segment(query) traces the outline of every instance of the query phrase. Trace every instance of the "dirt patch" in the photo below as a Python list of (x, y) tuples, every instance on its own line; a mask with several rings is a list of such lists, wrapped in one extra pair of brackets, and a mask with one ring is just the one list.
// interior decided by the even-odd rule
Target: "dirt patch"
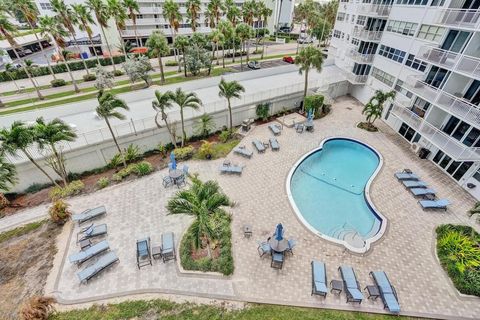
[(34, 295), (41, 295), (48, 275), (52, 266), (54, 256), (57, 250), (55, 244), (55, 239), (62, 229), (53, 223), (47, 222), (37, 229), (31, 232), (0, 243), (0, 319), (17, 319), (18, 311), (24, 300)]
[[(201, 248), (197, 250), (193, 250), (192, 249), (191, 256), (193, 260), (197, 260), (208, 257), (208, 250), (205, 248)], [(214, 259), (218, 258), (220, 255), (220, 247), (217, 245), (215, 249), (211, 250), (211, 258)]]

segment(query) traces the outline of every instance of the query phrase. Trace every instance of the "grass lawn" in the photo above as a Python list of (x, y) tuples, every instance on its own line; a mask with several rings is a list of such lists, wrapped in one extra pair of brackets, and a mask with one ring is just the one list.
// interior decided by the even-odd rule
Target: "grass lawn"
[(94, 306), (88, 309), (70, 311), (57, 313), (49, 318), (51, 320), (82, 320), (105, 319), (111, 320), (120, 319), (151, 319), (174, 320), (213, 320), (217, 319), (228, 320), (262, 320), (266, 319), (277, 320), (371, 320), (404, 319), (415, 319), (405, 317), (378, 315), (364, 313), (319, 309), (314, 309), (282, 306), (250, 304), (245, 308), (241, 310), (230, 310), (212, 305), (200, 305), (189, 303), (184, 303), (180, 304), (164, 300), (159, 300), (141, 301), (129, 301), (117, 304), (113, 304), (98, 306)]
[[(212, 149), (212, 159), (215, 159), (222, 158), (229, 154), (232, 149), (240, 142), (240, 139), (233, 139), (225, 143), (218, 142), (213, 144)], [(198, 151), (193, 155), (193, 159), (201, 160), (205, 160), (205, 158), (201, 157), (201, 156)]]
[(30, 223), (20, 227), (0, 233), (0, 243), (4, 242), (13, 238), (21, 236), (41, 227), (43, 224), (47, 222), (47, 220), (44, 220), (36, 222)]

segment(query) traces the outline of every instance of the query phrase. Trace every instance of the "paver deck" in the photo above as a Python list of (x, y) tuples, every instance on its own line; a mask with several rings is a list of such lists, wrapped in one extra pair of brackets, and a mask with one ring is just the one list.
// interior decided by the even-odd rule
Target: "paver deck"
[[(54, 294), (64, 303), (73, 303), (142, 292), (161, 292), (227, 298), (250, 301), (382, 312), (383, 308), (381, 301), (365, 301), (359, 306), (346, 305), (345, 296), (327, 295), (327, 299), (311, 296), (310, 260), (315, 259), (326, 262), (328, 281), (341, 278), (336, 268), (342, 264), (351, 265), (355, 270), (362, 288), (373, 283), (368, 275), (371, 270), (384, 270), (397, 290), (402, 310), (406, 314), (445, 318), (477, 318), (480, 313), (480, 298), (460, 296), (437, 261), (435, 254), (435, 226), (446, 223), (470, 224), (479, 229), (465, 213), (474, 204), (474, 199), (432, 163), (418, 158), (410, 151), (406, 142), (378, 120), (381, 133), (370, 133), (356, 128), (355, 124), (363, 119), (360, 103), (348, 98), (341, 98), (334, 104), (331, 114), (315, 122), (315, 133), (297, 134), (294, 129), (285, 128), (277, 138), (281, 147), (279, 153), (268, 150), (263, 154), (255, 153), (250, 160), (231, 154), (227, 157), (233, 162), (246, 165), (241, 177), (220, 175), (217, 168), (223, 160), (209, 161), (190, 161), (190, 172), (199, 172), (201, 180), (216, 179), (224, 190), (237, 204), (231, 211), (233, 215), (232, 229), (235, 272), (231, 278), (181, 274), (173, 261), (165, 264), (156, 260), (152, 267), (148, 266), (138, 270), (135, 262), (135, 239), (150, 236), (153, 245), (159, 244), (161, 233), (167, 231), (175, 232), (177, 247), (183, 232), (192, 220), (186, 216), (166, 216), (165, 204), (176, 188), (164, 189), (161, 182), (166, 170), (135, 181), (108, 188), (84, 197), (71, 199), (70, 203), (75, 211), (104, 204), (109, 213), (97, 223), (107, 223), (109, 230), (108, 240), (112, 249), (119, 255), (120, 263), (85, 285), (79, 285), (75, 275), (77, 268), (66, 261), (62, 267)], [(330, 136), (343, 136), (356, 138), (375, 147), (384, 156), (384, 165), (371, 186), (371, 197), (377, 208), (387, 219), (387, 230), (381, 240), (374, 244), (369, 252), (362, 256), (349, 253), (342, 247), (322, 239), (307, 230), (296, 217), (287, 198), (285, 183), (288, 172), (297, 159), (318, 145), (325, 138)], [(394, 172), (409, 167), (437, 190), (439, 197), (451, 199), (452, 204), (446, 213), (435, 211), (422, 211), (417, 202), (393, 176)], [(271, 234), (277, 222), (283, 222), (286, 237), (298, 240), (293, 256), (288, 256), (282, 270), (272, 270), (269, 259), (260, 259), (256, 251), (257, 241), (264, 240)], [(267, 124), (255, 128), (241, 143), (250, 146), (254, 137), (266, 142), (271, 135)], [(244, 238), (243, 227), (246, 223), (252, 225), (253, 235), (249, 238)], [(65, 256), (78, 249), (72, 237)]]

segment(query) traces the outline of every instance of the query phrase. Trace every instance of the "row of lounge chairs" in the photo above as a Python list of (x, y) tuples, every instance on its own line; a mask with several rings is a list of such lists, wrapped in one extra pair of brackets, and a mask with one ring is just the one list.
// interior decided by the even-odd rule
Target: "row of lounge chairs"
[[(338, 287), (337, 284), (338, 280), (331, 280), (331, 292), (335, 291), (339, 293), (344, 290), (347, 298), (347, 302), (352, 302), (361, 303), (365, 299), (353, 268), (349, 266), (340, 266), (339, 269), (342, 279), (342, 287)], [(381, 297), (385, 309), (387, 309), (391, 312), (397, 314), (400, 312), (400, 307), (397, 294), (395, 289), (389, 280), (385, 272), (381, 271), (374, 271), (369, 273), (375, 283), (375, 288), (379, 291), (376, 295)], [(318, 295), (324, 297), (328, 294), (328, 284), (325, 263), (316, 261), (311, 261), (312, 277), (312, 295)], [(367, 285), (366, 289), (370, 287)]]

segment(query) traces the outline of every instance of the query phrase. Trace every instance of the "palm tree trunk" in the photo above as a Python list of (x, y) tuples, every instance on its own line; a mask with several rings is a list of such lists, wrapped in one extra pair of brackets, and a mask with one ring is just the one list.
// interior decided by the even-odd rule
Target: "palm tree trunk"
[(183, 60), (184, 74), (186, 78), (187, 76), (187, 70), (186, 61), (185, 48), (183, 48), (182, 51)]
[(105, 32), (103, 26), (100, 25), (102, 33), (106, 43), (109, 53), (110, 58), (113, 68), (113, 69), (115, 73), (116, 69), (111, 50), (110, 45), (105, 34)]
[[(305, 76), (304, 93), (303, 95), (304, 99), (302, 99), (305, 100), (306, 94), (307, 96), (308, 84), (308, 73), (309, 69), (305, 70)], [(304, 101), (303, 101), (302, 106), (302, 111), (303, 111), (305, 106), (304, 105)]]
[(122, 50), (125, 56), (127, 55), (126, 49), (125, 46), (125, 42), (124, 42), (122, 37), (121, 34), (121, 30), (117, 25), (117, 30), (120, 36), (120, 41), (122, 48)]
[(222, 47), (222, 65), (225, 70), (225, 46), (223, 42)]
[(161, 55), (158, 55), (159, 66), (161, 75), (161, 83), (165, 83), (164, 71), (163, 66)]
[(185, 142), (186, 138), (186, 134), (184, 126), (184, 120), (183, 109), (184, 108), (180, 107), (181, 124), (182, 130), (182, 140), (181, 147), (184, 147)]
[(53, 185), (60, 187), (56, 181), (39, 165), (27, 151), (22, 149), (22, 151), (24, 154), (29, 160), (33, 164), (51, 181)]
[(27, 75), (28, 78), (34, 87), (36, 91), (37, 95), (40, 100), (43, 100), (44, 98), (35, 82), (32, 77), (30, 73), (26, 67), (23, 60), (20, 58), (16, 49), (16, 45), (14, 44), (9, 44), (11, 45), (16, 57), (20, 62), (24, 71)]
[(105, 118), (105, 121), (111, 134), (118, 151), (119, 151), (119, 153), (122, 158), (123, 164), (125, 168), (127, 167), (125, 158), (121, 149), (118, 143), (112, 128), (109, 122), (108, 118)]
[(241, 44), (240, 53), (241, 71), (243, 71), (243, 51), (242, 53), (243, 49), (243, 40)]
[(218, 54), (219, 50), (219, 46), (217, 42), (216, 47), (216, 60), (217, 58), (216, 63), (218, 67), (219, 64), (219, 52)]
[(230, 127), (230, 131), (232, 131), (233, 127), (233, 125), (232, 112), (230, 99), (228, 97), (227, 101), (228, 101), (229, 119)]
[(75, 42), (75, 46), (77, 50), (78, 50), (83, 63), (84, 67), (86, 71), (87, 75), (89, 75), (89, 72), (88, 67), (84, 58), (83, 57), (82, 53), (76, 39), (75, 34), (74, 32), (71, 32), (72, 37)]
[(135, 40), (136, 38), (137, 47), (140, 47), (140, 44), (138, 36), (137, 31), (136, 19), (134, 19), (133, 21)]
[[(96, 58), (98, 66), (99, 65), (101, 65), (98, 55), (93, 42), (93, 38), (92, 38), (90, 33), (87, 33), (89, 38), (90, 43), (92, 47), (94, 54)], [(84, 28), (86, 28), (86, 25), (84, 25)]]
[(74, 78), (68, 63), (66, 58), (63, 53), (63, 52), (59, 46), (58, 43), (56, 43), (55, 39), (52, 38), (52, 39), (55, 44), (56, 48), (59, 53), (63, 58), (65, 62), (65, 65), (69, 74), (70, 77), (76, 93), (79, 93), (80, 91), (77, 85), (77, 83), (75, 79)]
[(234, 39), (233, 42), (233, 46), (232, 44), (233, 48), (232, 63), (235, 63), (236, 49), (236, 44)]
[(60, 175), (63, 181), (65, 187), (66, 185), (67, 187), (68, 181), (67, 174), (65, 164), (61, 156), (57, 151), (54, 144), (52, 143), (50, 146), (54, 155), (57, 160), (57, 162), (59, 167)]
[(249, 39), (247, 39), (246, 44), (246, 60), (248, 64), (249, 61), (249, 55), (250, 43)]
[(262, 39), (262, 48), (261, 59), (264, 59), (265, 47), (265, 34)]
[[(35, 37), (40, 46), (41, 52), (46, 60), (47, 62), (49, 71), (52, 76), (54, 80), (58, 80), (57, 79), (54, 72), (53, 71), (50, 61), (44, 52), (44, 48), (42, 43), (39, 38), (36, 32), (34, 32)], [(28, 22), (31, 29), (33, 30), (35, 29), (29, 19), (26, 19)]]
[(20, 88), (19, 88), (17, 83), (16, 81), (9, 71), (5, 71), (11, 80), (11, 82), (12, 80), (17, 90), (17, 92), (20, 92)]

